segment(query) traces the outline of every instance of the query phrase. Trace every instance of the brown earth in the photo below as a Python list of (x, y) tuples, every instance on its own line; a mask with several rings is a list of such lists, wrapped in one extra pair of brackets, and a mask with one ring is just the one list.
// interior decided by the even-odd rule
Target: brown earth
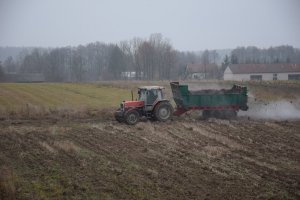
[(0, 188), (3, 196), (14, 197), (18, 199), (300, 199), (300, 121), (270, 121), (262, 120), (258, 121), (240, 117), (236, 120), (225, 120), (211, 119), (207, 121), (199, 120), (192, 116), (187, 115), (165, 123), (155, 122), (140, 122), (135, 127), (117, 123), (110, 115), (100, 119), (84, 120), (9, 120), (0, 122), (0, 167), (7, 169), (12, 175), (0, 180), (0, 186), (10, 184), (12, 189)]

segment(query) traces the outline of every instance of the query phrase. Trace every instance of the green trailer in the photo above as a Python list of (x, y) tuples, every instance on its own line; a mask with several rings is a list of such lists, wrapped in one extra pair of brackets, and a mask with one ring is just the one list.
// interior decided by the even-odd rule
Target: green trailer
[(172, 89), (173, 97), (177, 107), (174, 113), (175, 116), (178, 116), (190, 110), (203, 110), (203, 117), (206, 118), (210, 117), (225, 118), (231, 118), (236, 116), (238, 111), (241, 110), (245, 111), (248, 109), (247, 102), (247, 87), (237, 85), (233, 85), (232, 89), (210, 90), (203, 90), (191, 91), (188, 89), (188, 85), (180, 85), (179, 82), (171, 82), (170, 84)]

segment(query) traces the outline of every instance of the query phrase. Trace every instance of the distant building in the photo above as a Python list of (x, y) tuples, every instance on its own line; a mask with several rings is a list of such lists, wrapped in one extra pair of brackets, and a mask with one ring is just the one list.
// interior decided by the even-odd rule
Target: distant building
[(128, 71), (124, 72), (121, 72), (121, 78), (124, 79), (134, 79), (136, 76), (136, 72), (134, 71)]
[(45, 82), (45, 78), (43, 74), (41, 73), (21, 73), (23, 74), (15, 73), (5, 73), (4, 79), (5, 77), (5, 82), (20, 82), (24, 83), (35, 82)]
[(144, 77), (144, 75), (142, 71), (139, 76), (140, 77), (138, 77), (136, 72), (134, 71), (124, 71), (126, 72), (121, 72), (121, 78), (126, 80), (130, 80), (139, 78), (139, 79)]
[(234, 80), (239, 81), (246, 80), (244, 81), (251, 80), (300, 80), (300, 64), (231, 64), (225, 69), (224, 74), (224, 80)]
[(215, 64), (188, 64), (186, 68), (186, 78), (189, 79), (196, 79), (200, 80), (209, 79), (214, 79), (218, 78), (218, 66)]

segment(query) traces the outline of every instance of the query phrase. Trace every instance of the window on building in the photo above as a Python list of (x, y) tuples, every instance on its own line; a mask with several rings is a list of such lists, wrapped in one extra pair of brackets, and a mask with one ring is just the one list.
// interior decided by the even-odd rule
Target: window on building
[(262, 75), (250, 75), (250, 80), (262, 80)]
[(300, 74), (288, 74), (288, 80), (300, 80)]
[(273, 80), (278, 80), (277, 77), (277, 73), (274, 73), (273, 76)]

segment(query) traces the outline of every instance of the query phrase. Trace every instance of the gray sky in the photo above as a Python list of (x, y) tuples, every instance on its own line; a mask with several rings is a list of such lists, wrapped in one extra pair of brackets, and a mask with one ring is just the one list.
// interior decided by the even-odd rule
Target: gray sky
[(53, 47), (84, 44), (97, 41), (114, 43), (136, 37), (146, 38), (152, 33), (161, 33), (171, 41), (175, 49), (186, 50), (220, 49), (254, 45), (262, 48), (288, 44), (300, 48), (300, 0), (294, 0), (166, 0), (0, 0), (0, 46), (34, 46)]

